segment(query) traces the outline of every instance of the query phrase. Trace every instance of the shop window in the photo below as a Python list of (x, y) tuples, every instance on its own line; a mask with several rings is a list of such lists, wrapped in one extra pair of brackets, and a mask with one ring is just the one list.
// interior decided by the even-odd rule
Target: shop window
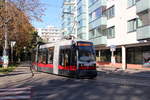
[(143, 64), (145, 64), (149, 62), (150, 62), (150, 46), (146, 46), (144, 47), (143, 48)]
[(100, 60), (102, 62), (111, 62), (111, 53), (109, 49), (107, 50), (101, 50), (101, 54), (99, 55), (101, 55)]
[(130, 64), (142, 64), (143, 62), (142, 52), (142, 48), (140, 47), (135, 47), (133, 48), (127, 48), (127, 63)]
[(122, 53), (120, 48), (118, 49), (116, 49), (115, 53), (114, 51), (116, 62), (117, 63), (121, 63), (122, 61)]

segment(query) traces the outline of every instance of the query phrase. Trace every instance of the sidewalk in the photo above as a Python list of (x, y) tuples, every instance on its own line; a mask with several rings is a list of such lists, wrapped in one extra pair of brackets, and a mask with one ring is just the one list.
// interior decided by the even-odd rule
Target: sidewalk
[(150, 78), (150, 71), (144, 70), (128, 69), (124, 70), (123, 70), (119, 68), (107, 67), (102, 67), (98, 66), (97, 69), (97, 71), (103, 72), (107, 74), (111, 74), (124, 75), (128, 75), (138, 77), (144, 77), (142, 78), (146, 77), (144, 78)]
[(19, 65), (18, 66), (14, 71), (7, 74), (0, 74), (0, 88), (9, 87), (17, 85), (21, 84), (19, 83), (30, 81), (28, 80), (32, 79), (32, 74), (30, 70), (30, 67), (28, 65), (30, 64), (26, 63), (22, 63)]

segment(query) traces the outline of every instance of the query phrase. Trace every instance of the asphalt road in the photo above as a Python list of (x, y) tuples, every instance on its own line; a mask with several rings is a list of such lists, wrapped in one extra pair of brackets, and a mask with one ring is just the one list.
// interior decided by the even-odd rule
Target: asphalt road
[[(10, 97), (11, 98), (12, 96), (13, 98), (8, 100), (13, 100), (16, 98), (15, 100), (27, 100), (38, 100), (150, 100), (150, 94), (149, 96), (150, 90), (150, 84), (149, 86), (150, 81), (147, 79), (142, 79), (137, 77), (123, 76), (121, 75), (107, 74), (99, 72), (98, 77), (95, 79), (78, 79), (70, 78), (59, 76), (48, 74), (47, 73), (33, 72), (36, 74), (32, 77), (29, 67), (21, 67), (16, 70), (16, 72), (10, 73), (13, 75), (7, 76), (2, 76), (0, 79), (1, 84), (0, 85), (0, 100), (6, 100), (1, 97), (8, 96), (3, 93), (8, 93), (7, 91), (8, 89), (11, 93), (10, 89), (14, 89), (12, 93)], [(19, 99), (17, 99), (16, 93), (14, 98), (12, 94), (15, 93), (14, 91), (16, 91), (17, 94), (18, 92), (18, 98), (19, 98), (20, 94), (24, 99)], [(5, 92), (1, 91), (1, 89), (5, 89)], [(29, 97), (27, 98), (25, 99), (26, 98), (24, 97)]]

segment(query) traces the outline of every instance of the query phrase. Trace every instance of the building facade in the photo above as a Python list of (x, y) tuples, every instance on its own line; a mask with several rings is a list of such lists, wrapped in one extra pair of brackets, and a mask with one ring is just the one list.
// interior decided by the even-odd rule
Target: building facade
[(77, 0), (77, 6), (76, 4), (77, 8), (77, 37), (81, 39), (88, 40), (89, 36), (89, 34), (87, 34), (89, 30), (88, 27), (89, 27), (88, 20), (89, 19), (88, 12), (89, 14), (88, 7), (88, 0)]
[(77, 36), (77, 26), (76, 28), (77, 22), (77, 5), (76, 7), (77, 3), (76, 0), (65, 0), (63, 1), (62, 12), (62, 25), (63, 35), (65, 36), (71, 34), (75, 34), (73, 35)]
[(51, 26), (49, 26), (45, 28), (38, 28), (36, 29), (38, 33), (38, 34), (44, 42), (49, 42), (47, 43), (55, 42), (61, 40), (62, 36), (62, 32), (61, 29)]
[[(126, 68), (135, 69), (144, 69), (149, 66), (150, 67), (149, 63), (150, 61), (150, 40), (149, 42), (150, 36), (150, 32), (148, 28), (150, 24), (149, 10), (150, 6), (150, 1), (146, 0), (108, 0), (107, 2), (106, 9), (103, 13), (107, 18), (107, 23), (105, 31), (104, 29), (104, 34), (106, 34), (107, 38), (105, 42), (105, 46), (103, 47), (99, 45), (96, 46), (97, 53), (97, 57), (100, 65), (112, 66), (121, 68), (126, 69)], [(110, 51), (110, 48), (115, 48), (115, 50)], [(145, 4), (147, 8), (145, 8), (144, 4)]]
[[(127, 68), (132, 69), (149, 69), (150, 67), (150, 1), (148, 0), (86, 0), (88, 4), (88, 13), (89, 14), (85, 13), (84, 17), (88, 18), (88, 21), (84, 22), (84, 24), (88, 24), (86, 28), (88, 30), (85, 34), (85, 37), (88, 37), (88, 40), (90, 40), (94, 43), (96, 51), (96, 58), (98, 63), (97, 64), (101, 66), (108, 67), (112, 66), (115, 67), (125, 69)], [(80, 25), (79, 20), (77, 26), (79, 27)], [(77, 30), (78, 35), (81, 32)], [(85, 0), (79, 0), (80, 2)], [(78, 4), (77, 7), (78, 9)]]

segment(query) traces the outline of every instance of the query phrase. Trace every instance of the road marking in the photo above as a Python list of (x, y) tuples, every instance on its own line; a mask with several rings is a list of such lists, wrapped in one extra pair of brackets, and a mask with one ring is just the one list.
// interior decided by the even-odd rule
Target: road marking
[(0, 89), (0, 100), (31, 100), (31, 87), (25, 87), (23, 88), (12, 88), (4, 89)]

